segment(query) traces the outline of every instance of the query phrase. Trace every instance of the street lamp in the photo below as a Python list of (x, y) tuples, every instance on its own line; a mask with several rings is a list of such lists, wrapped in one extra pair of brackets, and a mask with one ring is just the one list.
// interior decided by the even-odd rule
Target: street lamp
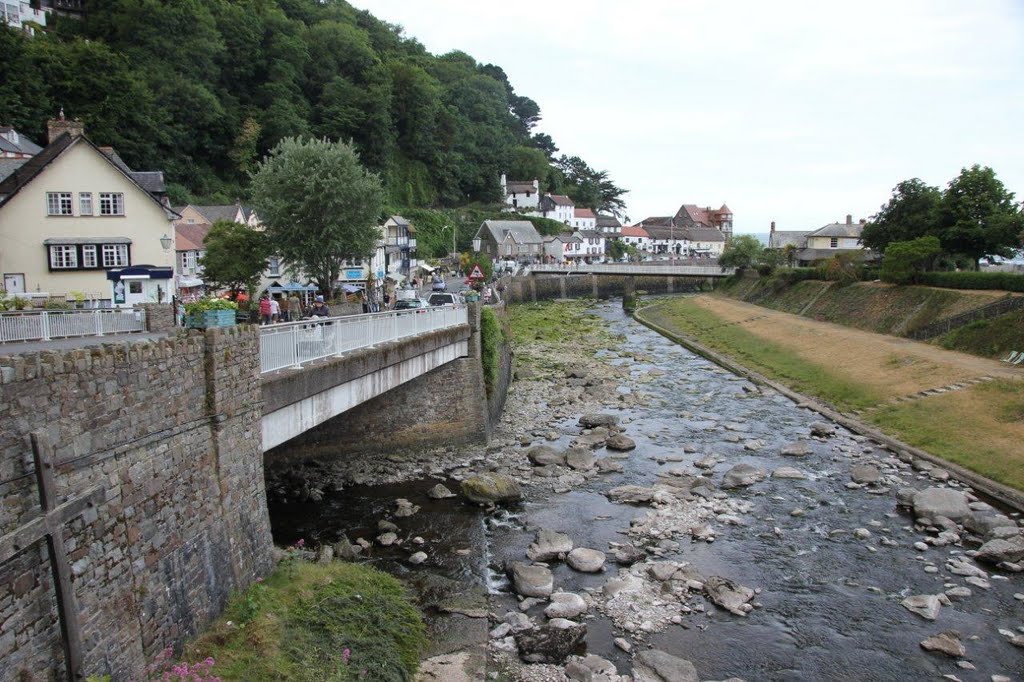
[(159, 238), (159, 240), (164, 251), (168, 251), (170, 249), (172, 242), (172, 238), (165, 233)]
[(481, 247), (481, 241), (482, 241), (480, 237), (474, 237), (472, 241), (473, 247), (474, 252), (479, 252)]
[(453, 259), (457, 255), (456, 236), (456, 231), (455, 226), (451, 225), (446, 225), (444, 229), (450, 229), (452, 232), (452, 245), (453, 243), (452, 253)]

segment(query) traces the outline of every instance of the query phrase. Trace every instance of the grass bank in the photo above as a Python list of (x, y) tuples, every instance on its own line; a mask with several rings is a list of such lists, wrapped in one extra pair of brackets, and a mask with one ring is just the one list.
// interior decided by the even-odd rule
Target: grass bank
[(992, 358), (1003, 358), (1012, 351), (1024, 351), (1024, 310), (1009, 313), (989, 320), (979, 320), (941, 336), (935, 341), (944, 349), (967, 352)]
[(200, 661), (210, 658), (216, 661), (211, 672), (224, 680), (317, 682), (324, 681), (372, 680), (403, 682), (413, 679), (425, 641), (425, 630), (419, 612), (408, 600), (402, 584), (394, 578), (368, 566), (341, 562), (319, 564), (289, 559), (282, 562), (266, 580), (235, 596), (224, 614), (198, 639), (186, 647), (187, 660)]
[[(1024, 490), (1024, 405), (1024, 382), (1010, 377), (1010, 370), (991, 362), (892, 337), (870, 334), (780, 313), (759, 314), (756, 307), (715, 295), (674, 299), (644, 308), (639, 315), (679, 335), (690, 337), (756, 371), (845, 412), (862, 411), (861, 419), (880, 428), (885, 433), (1017, 489)], [(1002, 379), (891, 405), (890, 400), (941, 386), (964, 383), (973, 378), (992, 375)]]

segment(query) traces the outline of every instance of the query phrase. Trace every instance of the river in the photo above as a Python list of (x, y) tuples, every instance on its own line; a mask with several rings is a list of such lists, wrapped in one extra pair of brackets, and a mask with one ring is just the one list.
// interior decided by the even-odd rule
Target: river
[[(270, 508), (276, 542), (332, 543), (343, 535), (373, 541), (385, 517), (398, 526), (402, 545), (370, 547), (367, 559), (409, 581), (419, 593), (436, 641), (433, 653), (442, 653), (480, 632), (481, 615), (520, 611), (503, 569), (506, 562), (522, 561), (538, 527), (570, 535), (575, 545), (609, 552), (610, 543), (634, 542), (647, 548), (649, 562), (674, 561), (700, 579), (717, 575), (758, 591), (745, 618), (716, 607), (697, 591), (678, 598), (655, 599), (659, 586), (638, 563), (630, 570), (609, 560), (601, 573), (581, 573), (556, 560), (551, 565), (556, 589), (586, 596), (586, 651), (614, 662), (620, 675), (631, 672), (631, 656), (613, 643), (623, 637), (635, 652), (651, 647), (691, 661), (702, 679), (791, 680), (921, 680), (953, 675), (959, 680), (1024, 679), (1024, 650), (1009, 644), (1007, 633), (1024, 633), (1024, 578), (980, 563), (987, 577), (980, 588), (948, 570), (972, 545), (955, 543), (918, 550), (913, 545), (937, 534), (916, 526), (912, 513), (897, 506), (896, 489), (947, 486), (967, 490), (899, 460), (896, 455), (838, 427), (832, 437), (809, 438), (809, 424), (825, 420), (771, 390), (759, 389), (638, 324), (612, 302), (593, 305), (605, 332), (592, 359), (579, 354), (587, 345), (567, 338), (567, 357), (552, 363), (550, 346), (520, 350), (521, 360), (546, 369), (513, 386), (509, 410), (494, 446), (468, 453), (462, 464), (437, 476), (397, 483), (350, 486), (316, 504), (277, 504)], [(525, 458), (528, 447), (541, 443), (564, 450), (580, 435), (579, 415), (597, 411), (614, 414), (637, 449), (619, 455), (623, 471), (567, 473), (542, 479)], [(458, 479), (484, 467), (513, 474), (527, 486), (522, 504), (490, 511), (467, 504), (459, 497), (433, 501), (425, 492), (440, 480), (457, 492)], [(627, 484), (649, 487), (659, 482), (702, 481), (698, 461), (710, 475), (712, 499), (680, 495), (671, 504), (631, 505), (611, 502), (607, 491)], [(638, 613), (625, 613), (602, 589), (618, 573), (632, 570), (653, 592), (630, 598)], [(910, 595), (936, 595), (966, 585), (971, 595), (949, 599), (932, 622), (900, 605)], [(957, 631), (967, 653), (961, 660), (921, 649), (921, 641), (948, 629)], [(742, 462), (763, 470), (768, 477), (749, 486), (720, 491), (723, 473)], [(875, 466), (880, 480), (867, 486), (850, 482), (852, 466)], [(395, 498), (405, 498), (421, 509), (409, 517), (394, 518)], [(806, 442), (811, 453), (797, 458), (779, 453), (793, 442)], [(423, 548), (430, 557), (422, 565), (409, 565), (409, 553)], [(780, 466), (798, 470), (805, 478), (772, 478)], [(536, 623), (544, 622), (543, 602), (525, 611)], [(695, 525), (713, 542), (690, 538)]]

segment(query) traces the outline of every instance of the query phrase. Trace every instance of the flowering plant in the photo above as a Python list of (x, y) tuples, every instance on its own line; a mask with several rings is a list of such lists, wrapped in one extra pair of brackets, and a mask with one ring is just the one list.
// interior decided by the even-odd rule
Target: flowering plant
[(146, 669), (148, 682), (221, 682), (220, 678), (211, 674), (215, 661), (212, 657), (191, 664), (186, 662), (175, 663), (173, 659), (173, 648), (167, 646)]

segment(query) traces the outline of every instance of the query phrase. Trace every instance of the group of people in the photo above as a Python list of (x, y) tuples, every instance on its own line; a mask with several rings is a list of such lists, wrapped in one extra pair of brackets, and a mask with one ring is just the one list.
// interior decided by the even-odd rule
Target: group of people
[(303, 310), (302, 302), (296, 294), (286, 297), (278, 295), (272, 296), (266, 293), (259, 299), (259, 307), (260, 323), (264, 325), (285, 322), (300, 321), (304, 316), (313, 317), (330, 317), (330, 311), (321, 294), (317, 296), (307, 312)]

